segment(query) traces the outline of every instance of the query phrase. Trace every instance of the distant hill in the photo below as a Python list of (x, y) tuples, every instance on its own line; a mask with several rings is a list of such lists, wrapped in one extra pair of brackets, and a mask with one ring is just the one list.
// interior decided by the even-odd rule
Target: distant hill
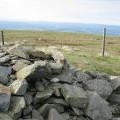
[(76, 32), (87, 33), (98, 34), (102, 34), (103, 28), (106, 27), (107, 29), (107, 34), (109, 35), (113, 35), (120, 36), (120, 26), (110, 25), (95, 24), (91, 24), (75, 23), (67, 23), (51, 22), (16, 22), (4, 21), (0, 21), (0, 29), (4, 29), (17, 30), (33, 30), (48, 31), (69, 32)]

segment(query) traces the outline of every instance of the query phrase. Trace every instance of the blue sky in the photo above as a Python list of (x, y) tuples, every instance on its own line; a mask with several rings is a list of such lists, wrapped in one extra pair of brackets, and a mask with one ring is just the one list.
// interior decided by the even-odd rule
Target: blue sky
[(120, 0), (0, 0), (0, 20), (5, 20), (24, 21), (47, 21), (66, 22), (71, 22), (88, 23), (92, 23), (109, 24), (120, 25)]

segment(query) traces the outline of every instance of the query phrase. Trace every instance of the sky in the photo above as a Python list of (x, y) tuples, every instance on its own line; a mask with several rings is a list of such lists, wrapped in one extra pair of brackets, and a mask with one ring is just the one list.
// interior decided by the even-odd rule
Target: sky
[(0, 0), (0, 20), (20, 21), (44, 21), (63, 22), (67, 22), (86, 23), (94, 23), (107, 24), (120, 25), (120, 0)]

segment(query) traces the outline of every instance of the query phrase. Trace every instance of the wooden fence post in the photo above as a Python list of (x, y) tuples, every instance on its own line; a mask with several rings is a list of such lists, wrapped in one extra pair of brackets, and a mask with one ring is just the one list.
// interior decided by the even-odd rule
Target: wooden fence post
[(102, 57), (104, 57), (105, 53), (105, 46), (106, 34), (106, 28), (104, 28), (103, 30), (103, 34), (102, 47)]
[(4, 46), (4, 35), (3, 31), (1, 31), (1, 35), (2, 39), (1, 37), (2, 41), (2, 44), (0, 45)]

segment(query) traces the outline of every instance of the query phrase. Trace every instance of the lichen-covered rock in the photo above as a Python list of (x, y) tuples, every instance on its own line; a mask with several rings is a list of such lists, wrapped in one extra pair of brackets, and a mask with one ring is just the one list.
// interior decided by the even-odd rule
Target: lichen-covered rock
[(16, 80), (8, 87), (10, 87), (12, 94), (19, 95), (24, 95), (26, 92), (28, 85), (27, 81), (25, 80)]
[(87, 74), (93, 78), (91, 79), (101, 79), (110, 81), (110, 77), (105, 73), (102, 73), (94, 71), (86, 71)]
[(80, 108), (85, 108), (87, 106), (88, 102), (88, 98), (86, 94), (86, 93), (82, 88), (70, 85), (65, 84), (62, 88), (61, 91), (67, 103), (68, 103), (72, 106)]
[(81, 71), (76, 71), (75, 73), (75, 77), (76, 77), (78, 82), (82, 82), (92, 79), (92, 77), (85, 73)]
[(88, 116), (93, 120), (110, 120), (108, 119), (112, 118), (112, 114), (111, 109), (109, 106), (108, 102), (103, 99), (98, 94), (94, 92), (90, 92), (89, 95), (89, 103), (86, 110), (86, 115)]
[(91, 90), (96, 92), (102, 97), (105, 99), (107, 99), (109, 97), (113, 90), (111, 85), (110, 82), (106, 81), (108, 80), (98, 79), (93, 79), (95, 80), (90, 80), (85, 82), (85, 84), (88, 88), (88, 90)]
[(9, 108), (11, 95), (11, 92), (9, 88), (5, 86), (0, 84), (0, 112), (7, 112)]

